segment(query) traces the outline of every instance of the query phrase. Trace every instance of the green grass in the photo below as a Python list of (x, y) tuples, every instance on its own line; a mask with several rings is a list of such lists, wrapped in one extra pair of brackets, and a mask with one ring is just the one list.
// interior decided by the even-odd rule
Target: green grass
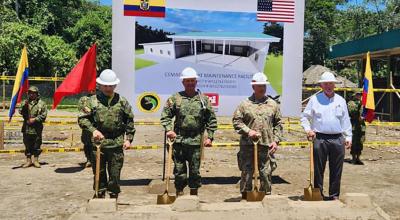
[(139, 58), (135, 58), (135, 70), (137, 70), (147, 67), (157, 64), (157, 63), (152, 61), (146, 60)]
[[(147, 67), (157, 64), (156, 62), (151, 61), (139, 58), (135, 58), (135, 70), (137, 70)], [(144, 53), (144, 49), (138, 49), (135, 51), (135, 55), (145, 54)]]
[(137, 49), (135, 52), (136, 55), (144, 54), (144, 49)]
[(276, 56), (272, 54), (269, 54), (267, 58), (266, 64), (264, 70), (264, 74), (265, 72), (272, 86), (278, 94), (282, 95), (282, 71), (283, 57), (282, 55), (278, 56)]

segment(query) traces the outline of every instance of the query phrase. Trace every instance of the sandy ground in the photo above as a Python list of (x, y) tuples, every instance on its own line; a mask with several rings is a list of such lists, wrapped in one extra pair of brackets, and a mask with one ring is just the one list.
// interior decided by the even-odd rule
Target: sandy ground
[[(57, 153), (43, 154), (40, 159), (43, 165), (41, 169), (31, 168), (24, 169), (19, 167), (24, 161), (24, 154), (0, 154), (0, 219), (66, 219), (72, 214), (85, 205), (92, 196), (92, 169), (83, 169), (78, 163), (85, 161), (83, 152), (78, 153)], [(345, 162), (342, 181), (342, 193), (351, 192), (356, 192), (369, 194), (373, 201), (394, 219), (400, 219), (400, 145), (391, 147), (382, 147), (366, 148), (363, 155), (365, 166), (358, 166)], [(154, 150), (134, 150), (126, 151), (121, 183), (122, 189), (119, 200), (119, 209), (123, 210), (130, 205), (136, 206), (152, 204), (156, 204), (156, 196), (147, 192), (150, 181), (154, 179), (160, 179), (162, 175), (163, 149)], [(210, 148), (206, 150), (202, 169), (203, 185), (199, 192), (200, 201), (205, 203), (220, 202), (238, 202), (240, 194), (236, 184), (240, 175), (237, 165), (236, 158), (237, 148), (222, 149)], [(308, 148), (281, 147), (276, 155), (278, 162), (278, 169), (274, 172), (273, 181), (273, 193), (286, 196), (293, 200), (298, 200), (303, 193), (303, 188), (307, 186), (308, 170)], [(134, 144), (161, 144), (163, 133), (160, 126), (137, 126), (137, 133)], [(379, 128), (377, 135), (375, 128), (369, 127), (367, 131), (368, 135), (368, 141), (400, 141), (399, 135), (399, 127)], [(46, 138), (70, 138), (68, 127), (55, 126), (47, 129), (45, 134)], [(237, 141), (239, 136), (230, 130), (220, 130), (216, 136), (216, 142), (228, 142)], [(304, 141), (303, 133), (294, 131), (290, 133), (285, 132), (285, 139), (292, 140)], [(6, 149), (22, 148), (22, 145), (7, 145)], [(73, 126), (73, 131), (79, 138), (79, 130)], [(229, 122), (229, 118), (221, 118), (220, 122)], [(329, 183), (326, 175), (325, 183)], [(154, 118), (149, 120), (158, 121)]]

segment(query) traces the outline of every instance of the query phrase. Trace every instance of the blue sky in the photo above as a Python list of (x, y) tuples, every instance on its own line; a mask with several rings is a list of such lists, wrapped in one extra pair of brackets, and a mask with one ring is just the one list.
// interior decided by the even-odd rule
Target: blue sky
[(205, 11), (189, 10), (171, 9), (167, 9), (166, 19), (154, 18), (147, 18), (137, 17), (138, 24), (151, 26), (159, 29), (161, 28), (166, 31), (178, 33), (194, 31), (215, 32), (219, 31), (228, 32), (262, 32), (264, 23), (256, 21), (256, 14), (254, 13), (221, 12)]
[[(178, 33), (193, 31), (208, 31), (206, 32), (216, 31), (233, 32), (231, 31), (242, 32), (262, 32), (264, 23), (256, 21), (256, 14), (254, 13), (221, 12), (201, 11), (193, 10), (167, 9), (166, 19), (138, 17), (136, 18), (139, 24), (154, 27), (152, 28), (162, 29), (169, 32)], [(363, 4), (363, 0), (350, 0), (347, 6), (338, 6), (338, 9), (345, 10), (350, 5), (359, 5)], [(106, 5), (111, 5), (112, 0), (100, 0), (101, 4)], [(375, 11), (375, 7), (369, 4), (368, 8)]]
[[(151, 26), (151, 27), (174, 33), (180, 33), (192, 31), (205, 31), (209, 32), (214, 31), (222, 31), (227, 32), (231, 31), (240, 32), (262, 32), (264, 23), (256, 21), (256, 14), (254, 13), (221, 12), (201, 11), (193, 10), (167, 9), (166, 18), (162, 19), (158, 18), (153, 18), (137, 17), (138, 24)], [(101, 0), (101, 4), (107, 5), (111, 5), (111, 0)]]

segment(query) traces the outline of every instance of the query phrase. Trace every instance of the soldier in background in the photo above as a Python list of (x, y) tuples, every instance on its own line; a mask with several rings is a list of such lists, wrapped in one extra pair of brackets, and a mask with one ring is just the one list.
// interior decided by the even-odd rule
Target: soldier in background
[(82, 129), (91, 132), (95, 144), (101, 144), (101, 153), (100, 164), (96, 164), (96, 148), (92, 152), (92, 166), (93, 172), (95, 175), (96, 166), (100, 165), (99, 198), (104, 198), (107, 190), (110, 194), (110, 198), (118, 198), (118, 194), (121, 192), (120, 187), (120, 175), (124, 160), (124, 149), (128, 148), (133, 140), (135, 132), (132, 108), (125, 98), (114, 92), (115, 88), (120, 81), (112, 70), (107, 69), (102, 72), (96, 81), (98, 83), (100, 92), (96, 95), (90, 96), (86, 111), (80, 111), (78, 118), (78, 123)]
[[(92, 155), (93, 147), (92, 138), (92, 134), (89, 130), (82, 129), (81, 140), (84, 146), (84, 153), (86, 158), (86, 162), (84, 164), (85, 167), (91, 167)], [(92, 90), (94, 91), (91, 91), (86, 95), (80, 98), (78, 102), (78, 112), (84, 112), (88, 113), (90, 112), (89, 105), (89, 101), (91, 96), (95, 95), (96, 91), (97, 90)]]
[(235, 111), (232, 120), (235, 131), (241, 135), (240, 142), (240, 150), (238, 153), (238, 164), (241, 171), (240, 191), (244, 200), (246, 197), (246, 192), (252, 190), (252, 180), (254, 168), (254, 154), (253, 141), (260, 139), (258, 150), (258, 156), (260, 177), (261, 183), (260, 191), (265, 191), (266, 195), (271, 195), (272, 183), (272, 171), (277, 167), (273, 155), (277, 149), (278, 145), (282, 138), (282, 126), (280, 108), (277, 102), (266, 95), (266, 87), (269, 83), (264, 73), (256, 73), (253, 77), (251, 84), (254, 92), (251, 96), (240, 104)]
[[(175, 94), (167, 100), (161, 115), (161, 123), (165, 128), (167, 137), (175, 140), (173, 149), (175, 184), (177, 197), (183, 195), (184, 188), (188, 185), (190, 188), (190, 195), (198, 195), (198, 188), (201, 187), (200, 164), (201, 151), (200, 145), (203, 144), (207, 147), (211, 146), (215, 132), (217, 128), (217, 119), (207, 96), (201, 94), (196, 89), (198, 74), (193, 68), (187, 68), (182, 71), (182, 83), (185, 90)], [(204, 131), (207, 130), (207, 136), (201, 144), (202, 138)], [(186, 162), (188, 162), (189, 167), (189, 179), (187, 176), (187, 169)], [(175, 120), (173, 124), (173, 117)]]
[[(25, 146), (25, 154), (27, 158), (26, 162), (22, 167), (26, 168), (31, 166), (33, 164), (35, 168), (40, 168), (41, 166), (38, 160), (41, 150), (43, 125), (46, 119), (47, 115), (47, 107), (45, 102), (40, 99), (39, 93), (39, 89), (35, 86), (31, 86), (28, 90), (28, 99), (22, 105), (19, 111), (23, 118), (24, 119), (22, 128), (23, 138), (23, 142)], [(34, 156), (34, 160), (32, 163), (32, 156)]]
[(352, 156), (352, 164), (361, 165), (365, 164), (360, 160), (360, 156), (362, 152), (363, 148), (363, 144), (365, 140), (365, 135), (366, 127), (364, 118), (362, 116), (362, 109), (363, 111), (361, 100), (361, 92), (358, 92), (354, 94), (353, 99), (348, 102), (348, 108), (350, 119), (352, 126), (352, 134), (353, 132), (352, 141), (351, 152), (350, 152)]

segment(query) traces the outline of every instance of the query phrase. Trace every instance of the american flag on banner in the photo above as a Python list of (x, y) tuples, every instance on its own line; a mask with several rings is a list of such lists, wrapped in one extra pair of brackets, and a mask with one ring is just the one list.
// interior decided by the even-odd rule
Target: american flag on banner
[(285, 22), (292, 23), (294, 22), (295, 6), (295, 0), (258, 0), (257, 11), (257, 19), (258, 21), (269, 22)]

